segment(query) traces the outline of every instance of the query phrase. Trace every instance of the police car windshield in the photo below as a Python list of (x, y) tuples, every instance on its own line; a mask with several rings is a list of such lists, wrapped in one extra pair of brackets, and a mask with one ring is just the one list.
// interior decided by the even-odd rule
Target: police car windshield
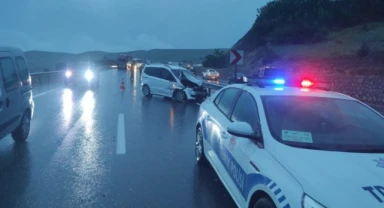
[(280, 142), (292, 146), (311, 149), (317, 149), (333, 151), (362, 152), (384, 152), (384, 131), (381, 130), (384, 128), (384, 117), (365, 106), (357, 101), (331, 98), (299, 96), (262, 96), (263, 105), (265, 109), (269, 129), (273, 137)]

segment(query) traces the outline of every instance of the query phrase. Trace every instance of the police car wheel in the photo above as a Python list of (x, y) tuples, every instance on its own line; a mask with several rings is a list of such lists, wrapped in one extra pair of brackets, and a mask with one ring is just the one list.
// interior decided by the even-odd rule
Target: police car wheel
[(202, 165), (207, 164), (207, 161), (204, 152), (203, 140), (203, 136), (202, 131), (200, 126), (197, 130), (196, 135), (195, 152), (196, 160), (197, 164)]
[(275, 204), (268, 198), (264, 197), (262, 199), (261, 197), (258, 201), (257, 199), (256, 203), (251, 207), (256, 208), (276, 208)]
[(30, 123), (31, 117), (30, 119), (30, 115), (27, 111), (25, 112), (24, 112), (23, 116), (19, 125), (12, 133), (12, 138), (17, 142), (21, 142), (25, 141), (28, 137), (30, 129)]
[(150, 96), (151, 95), (149, 86), (148, 85), (144, 85), (142, 89), (143, 95), (146, 96)]

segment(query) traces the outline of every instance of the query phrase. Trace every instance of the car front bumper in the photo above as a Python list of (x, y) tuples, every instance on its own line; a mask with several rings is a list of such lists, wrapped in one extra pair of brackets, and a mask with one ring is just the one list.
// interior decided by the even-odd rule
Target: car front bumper
[(89, 84), (96, 83), (98, 81), (98, 77), (95, 77), (91, 79), (86, 79), (85, 77), (79, 76), (81, 77), (71, 77), (67, 78), (66, 76), (65, 81), (65, 83), (68, 84)]
[(200, 86), (201, 87), (189, 88), (185, 88), (184, 91), (186, 93), (188, 101), (189, 100), (203, 100), (208, 96), (208, 92), (204, 87)]
[(218, 79), (221, 77), (218, 75), (207, 75), (207, 78), (210, 79)]

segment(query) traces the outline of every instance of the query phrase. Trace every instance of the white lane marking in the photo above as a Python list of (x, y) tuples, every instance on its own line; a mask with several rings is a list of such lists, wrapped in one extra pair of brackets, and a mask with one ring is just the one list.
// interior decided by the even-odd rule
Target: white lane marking
[(59, 88), (54, 88), (56, 89), (49, 90), (45, 92), (40, 93), (32, 96), (34, 97), (32, 98), (36, 98), (49, 93), (54, 91), (58, 89)]
[(126, 148), (125, 133), (124, 116), (124, 114), (119, 114), (118, 117), (117, 137), (116, 148), (116, 154), (125, 154), (126, 152)]
[(199, 106), (202, 104), (199, 103), (195, 103)]

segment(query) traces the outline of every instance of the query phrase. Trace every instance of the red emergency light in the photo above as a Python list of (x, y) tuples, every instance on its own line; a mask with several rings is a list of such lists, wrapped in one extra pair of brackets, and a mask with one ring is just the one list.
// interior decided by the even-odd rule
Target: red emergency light
[(301, 86), (305, 88), (308, 88), (314, 85), (315, 84), (311, 81), (307, 79), (305, 79), (301, 81)]

